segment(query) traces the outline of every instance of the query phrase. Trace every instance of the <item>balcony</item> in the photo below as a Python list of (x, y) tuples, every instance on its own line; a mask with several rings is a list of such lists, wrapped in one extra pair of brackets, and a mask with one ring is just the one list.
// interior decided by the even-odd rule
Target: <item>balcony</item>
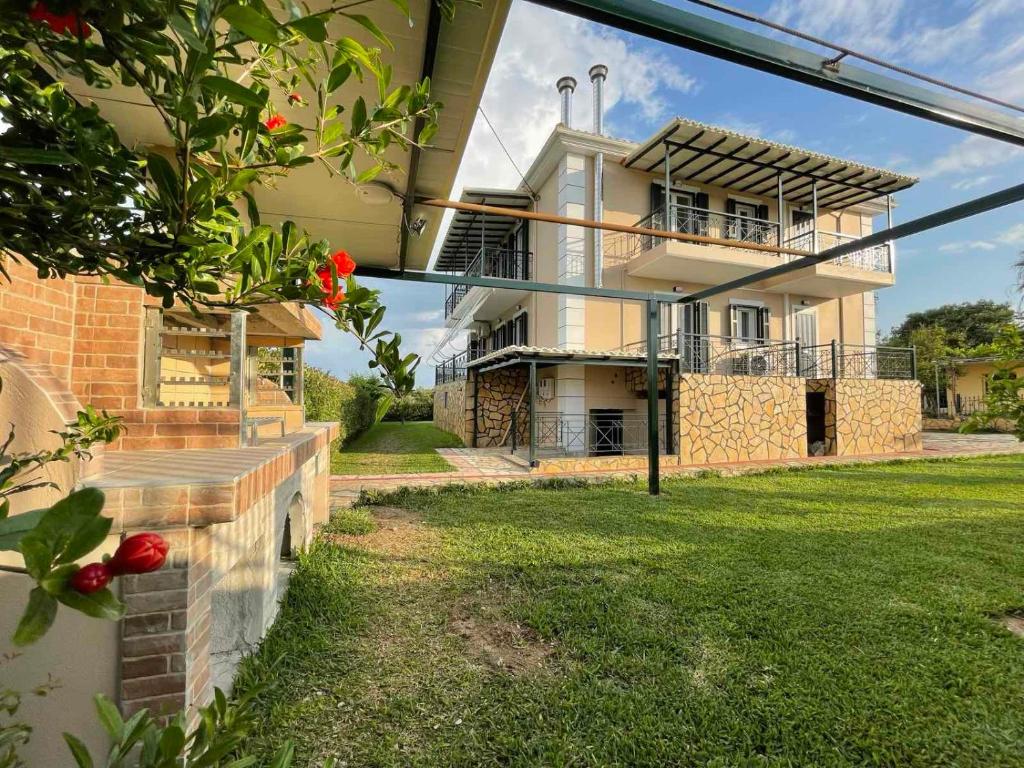
[[(744, 376), (779, 376), (813, 378), (876, 379), (908, 380), (916, 378), (916, 352), (914, 348), (854, 345), (834, 341), (825, 345), (803, 346), (797, 342), (739, 339), (734, 337), (680, 333), (658, 336), (658, 355), (679, 355), (679, 372)], [(622, 351), (645, 355), (647, 347), (645, 340), (622, 347)]]
[[(686, 206), (672, 205), (666, 218), (663, 207), (636, 222), (634, 226), (690, 234), (729, 242), (705, 243), (679, 241), (650, 235), (609, 233), (604, 240), (606, 268), (623, 266), (629, 274), (638, 277), (713, 285), (744, 277), (800, 257), (796, 254), (779, 254), (762, 247), (780, 247), (779, 222)], [(892, 285), (894, 281), (891, 246), (886, 244), (864, 249), (829, 262), (772, 279), (760, 287), (765, 290), (834, 298), (861, 293)], [(808, 253), (814, 252), (815, 235), (819, 252), (857, 238), (833, 232), (808, 230), (796, 233), (785, 233), (781, 247)]]
[[(445, 319), (448, 326), (453, 327), (473, 321), (493, 319), (518, 302), (526, 295), (525, 291), (462, 285), (453, 285), (447, 292), (445, 302)], [(532, 273), (532, 253), (508, 248), (488, 247), (479, 250), (462, 274), (469, 276), (491, 277), (514, 280), (530, 280)]]

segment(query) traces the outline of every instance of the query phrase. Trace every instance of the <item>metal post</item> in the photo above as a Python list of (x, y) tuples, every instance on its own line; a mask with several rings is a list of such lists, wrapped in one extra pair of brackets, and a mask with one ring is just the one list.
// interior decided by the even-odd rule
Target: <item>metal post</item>
[(817, 182), (815, 179), (812, 183), (812, 253), (816, 254), (819, 253), (818, 231), (818, 203)]
[(673, 412), (674, 400), (674, 388), (675, 384), (674, 369), (671, 365), (666, 370), (666, 386), (665, 395), (666, 417), (665, 421), (666, 435), (665, 439), (666, 447), (666, 455), (671, 455), (675, 453), (674, 438), (674, 416)]
[[(893, 210), (892, 195), (886, 195), (887, 219), (887, 229), (891, 229), (893, 226)], [(889, 256), (890, 262), (889, 267), (891, 275), (895, 273), (895, 242), (891, 240), (888, 242)]]
[(669, 224), (671, 192), (671, 158), (669, 148), (667, 141), (664, 145), (665, 156), (664, 157), (664, 181), (665, 185), (664, 196), (664, 213), (663, 217), (662, 228), (669, 232), (672, 228)]
[(247, 314), (242, 311), (236, 311), (231, 314), (229, 399), (229, 406), (239, 409), (239, 445), (244, 446), (247, 442), (245, 433), (246, 425), (246, 392), (247, 388), (245, 379), (246, 365), (246, 324)]
[(916, 380), (917, 378), (917, 364), (916, 349), (916, 345), (911, 347), (911, 379)]
[(941, 401), (940, 392), (940, 377), (939, 372), (940, 368), (938, 360), (934, 361), (935, 375), (935, 415), (937, 418), (940, 414), (940, 405)]
[(784, 224), (785, 220), (784, 213), (783, 186), (782, 175), (780, 172), (777, 176), (777, 207), (778, 229), (778, 239), (776, 244), (781, 247), (784, 241)]
[(798, 340), (795, 344), (795, 377), (802, 377), (801, 364), (801, 345)]
[(512, 410), (511, 419), (511, 454), (515, 456), (518, 446), (518, 407)]
[(529, 386), (530, 390), (529, 411), (529, 435), (530, 439), (529, 456), (529, 462), (531, 467), (537, 466), (537, 462), (536, 458), (537, 440), (535, 420), (536, 413), (535, 410), (537, 379), (536, 374), (536, 361), (530, 363), (529, 374)]
[(648, 478), (649, 494), (655, 496), (660, 494), (659, 437), (658, 384), (658, 342), (659, 320), (659, 302), (652, 298), (647, 301), (647, 393), (648, 415), (648, 457), (649, 469)]
[(832, 338), (831, 345), (831, 378), (834, 380), (838, 378), (838, 367), (837, 344), (836, 340)]

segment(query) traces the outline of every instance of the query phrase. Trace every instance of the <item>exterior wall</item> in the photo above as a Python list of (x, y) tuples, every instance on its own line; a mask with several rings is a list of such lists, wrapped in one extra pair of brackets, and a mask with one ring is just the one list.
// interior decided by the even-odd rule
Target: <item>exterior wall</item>
[(756, 460), (801, 458), (806, 456), (807, 438), (805, 388), (804, 380), (797, 378), (729, 376), (710, 374), (682, 374), (679, 378), (678, 422), (680, 426), (679, 450), (681, 464), (696, 464)]
[(466, 380), (461, 380), (439, 385), (434, 388), (433, 395), (433, 422), (435, 426), (459, 437), (466, 446), (470, 444), (472, 437), (472, 404), (467, 392), (469, 385)]
[(9, 274), (11, 279), (6, 283), (0, 276), (0, 346), (17, 353), (24, 360), (49, 366), (53, 375), (66, 384), (70, 381), (71, 354), (74, 337), (75, 291), (73, 282), (65, 280), (42, 280), (37, 277), (36, 270), (24, 263), (15, 262), (12, 258), (0, 255), (0, 261)]
[(838, 379), (833, 382), (835, 406), (836, 455), (840, 456), (922, 450), (921, 384), (916, 381), (853, 379)]
[[(528, 393), (524, 396), (528, 383), (528, 373), (525, 368), (509, 367), (481, 374), (478, 391), (479, 403), (477, 411), (477, 447), (492, 447), (502, 445), (511, 427), (513, 411), (521, 404), (525, 408), (528, 404)], [(472, 414), (470, 410), (470, 424), (472, 424)]]

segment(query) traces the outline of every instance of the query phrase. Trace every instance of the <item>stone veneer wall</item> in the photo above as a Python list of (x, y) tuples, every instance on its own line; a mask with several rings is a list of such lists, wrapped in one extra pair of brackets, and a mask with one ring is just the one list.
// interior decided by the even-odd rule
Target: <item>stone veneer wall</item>
[(834, 389), (836, 456), (913, 451), (922, 451), (921, 383), (910, 380), (839, 379), (829, 383)]
[[(528, 371), (524, 368), (509, 367), (481, 374), (478, 391), (479, 405), (477, 414), (478, 422), (477, 447), (495, 447), (503, 444), (506, 433), (509, 429), (513, 412), (521, 400), (524, 414), (528, 403), (523, 394), (528, 384)], [(523, 429), (519, 428), (520, 438), (524, 434)]]
[(472, 405), (471, 398), (468, 394), (469, 382), (465, 380), (461, 380), (438, 385), (434, 388), (433, 399), (433, 424), (440, 429), (451, 433), (459, 437), (466, 446), (470, 445), (472, 438)]
[(678, 420), (680, 437), (678, 446), (681, 464), (699, 464), (738, 461), (799, 458), (806, 456), (806, 407), (804, 378), (739, 376), (714, 374), (683, 374), (679, 376)]
[(806, 385), (806, 392), (825, 393), (825, 440), (824, 455), (831, 456), (836, 455), (836, 417), (835, 380), (829, 379), (808, 379)]

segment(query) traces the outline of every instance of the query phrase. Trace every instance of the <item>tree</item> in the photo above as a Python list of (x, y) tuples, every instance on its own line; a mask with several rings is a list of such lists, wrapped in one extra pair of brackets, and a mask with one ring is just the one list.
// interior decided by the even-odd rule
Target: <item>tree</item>
[(1003, 326), (1014, 321), (1014, 313), (1009, 304), (1002, 304), (987, 299), (971, 303), (949, 304), (920, 312), (909, 313), (901, 324), (891, 331), (889, 338), (890, 344), (907, 346), (911, 344), (910, 335), (916, 329), (937, 326), (944, 329), (950, 349), (963, 348), (967, 349), (992, 342)]
[(971, 415), (961, 427), (961, 431), (970, 432), (991, 426), (998, 421), (1007, 421), (1015, 425), (1014, 433), (1019, 440), (1024, 441), (1024, 376), (1019, 375), (1019, 369), (1024, 368), (1024, 333), (1017, 325), (1007, 324), (999, 332), (993, 342), (992, 349), (996, 357), (995, 370), (989, 379), (984, 410)]

